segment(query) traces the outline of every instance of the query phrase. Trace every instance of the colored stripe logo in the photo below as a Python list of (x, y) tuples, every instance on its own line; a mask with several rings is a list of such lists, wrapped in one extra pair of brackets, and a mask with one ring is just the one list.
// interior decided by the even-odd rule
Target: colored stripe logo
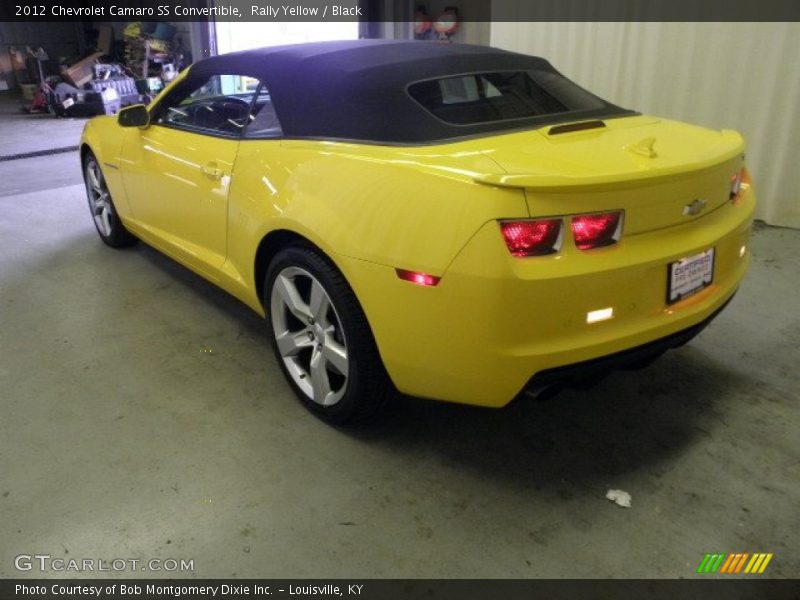
[(773, 557), (773, 553), (707, 553), (701, 561), (696, 572), (703, 574), (738, 574), (742, 573), (747, 574), (762, 574)]

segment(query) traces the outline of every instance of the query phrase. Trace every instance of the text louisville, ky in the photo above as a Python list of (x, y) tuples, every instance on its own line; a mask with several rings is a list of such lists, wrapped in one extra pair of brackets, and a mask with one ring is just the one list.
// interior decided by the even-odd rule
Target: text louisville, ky
[(260, 596), (268, 595), (283, 596), (316, 596), (325, 597), (360, 596), (364, 591), (364, 584), (337, 585), (333, 584), (316, 585), (310, 584), (294, 584), (278, 586), (260, 585), (237, 585), (231, 584), (209, 585), (196, 585), (120, 584), (98, 585), (61, 584), (38, 585), (16, 584), (15, 589), (15, 597), (54, 595), (52, 596), (91, 597), (100, 598), (104, 595), (129, 595), (133, 597), (152, 597), (156, 598), (207, 597), (213, 598), (217, 597)]

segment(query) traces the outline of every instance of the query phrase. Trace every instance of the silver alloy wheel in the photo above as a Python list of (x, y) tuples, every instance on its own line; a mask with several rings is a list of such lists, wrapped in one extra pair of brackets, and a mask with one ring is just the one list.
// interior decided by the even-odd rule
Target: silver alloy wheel
[(105, 237), (111, 236), (112, 231), (111, 219), (113, 216), (113, 209), (108, 189), (101, 171), (95, 160), (89, 160), (86, 165), (86, 186), (89, 203), (95, 223), (99, 232)]
[(278, 350), (292, 379), (308, 398), (323, 406), (332, 406), (339, 402), (347, 389), (348, 369), (349, 362), (346, 339), (340, 320), (328, 294), (320, 282), (310, 272), (298, 267), (286, 267), (278, 273), (272, 285), (270, 296), (271, 321)]

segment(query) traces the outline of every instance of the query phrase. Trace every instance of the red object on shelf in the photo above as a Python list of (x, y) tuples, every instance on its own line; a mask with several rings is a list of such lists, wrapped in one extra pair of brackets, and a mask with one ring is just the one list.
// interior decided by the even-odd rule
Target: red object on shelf
[(415, 15), (414, 28), (414, 32), (415, 36), (422, 37), (432, 29), (433, 23), (430, 17), (424, 9), (421, 8), (417, 10)]
[(433, 25), (436, 32), (441, 36), (449, 37), (453, 35), (457, 29), (459, 24), (458, 19), (458, 9), (455, 7), (446, 7), (444, 11), (439, 15)]

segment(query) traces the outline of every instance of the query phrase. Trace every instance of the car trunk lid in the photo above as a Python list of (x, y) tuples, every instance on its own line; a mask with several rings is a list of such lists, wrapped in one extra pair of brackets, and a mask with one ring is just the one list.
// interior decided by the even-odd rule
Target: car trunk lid
[(741, 136), (734, 131), (714, 131), (680, 123), (642, 116), (549, 127), (503, 136), (486, 152), (506, 173), (480, 175), (474, 179), (483, 184), (524, 189), (531, 216), (552, 216), (618, 210), (625, 211), (625, 234), (635, 234), (689, 222), (711, 212), (729, 200), (731, 177), (741, 168), (744, 146)]

